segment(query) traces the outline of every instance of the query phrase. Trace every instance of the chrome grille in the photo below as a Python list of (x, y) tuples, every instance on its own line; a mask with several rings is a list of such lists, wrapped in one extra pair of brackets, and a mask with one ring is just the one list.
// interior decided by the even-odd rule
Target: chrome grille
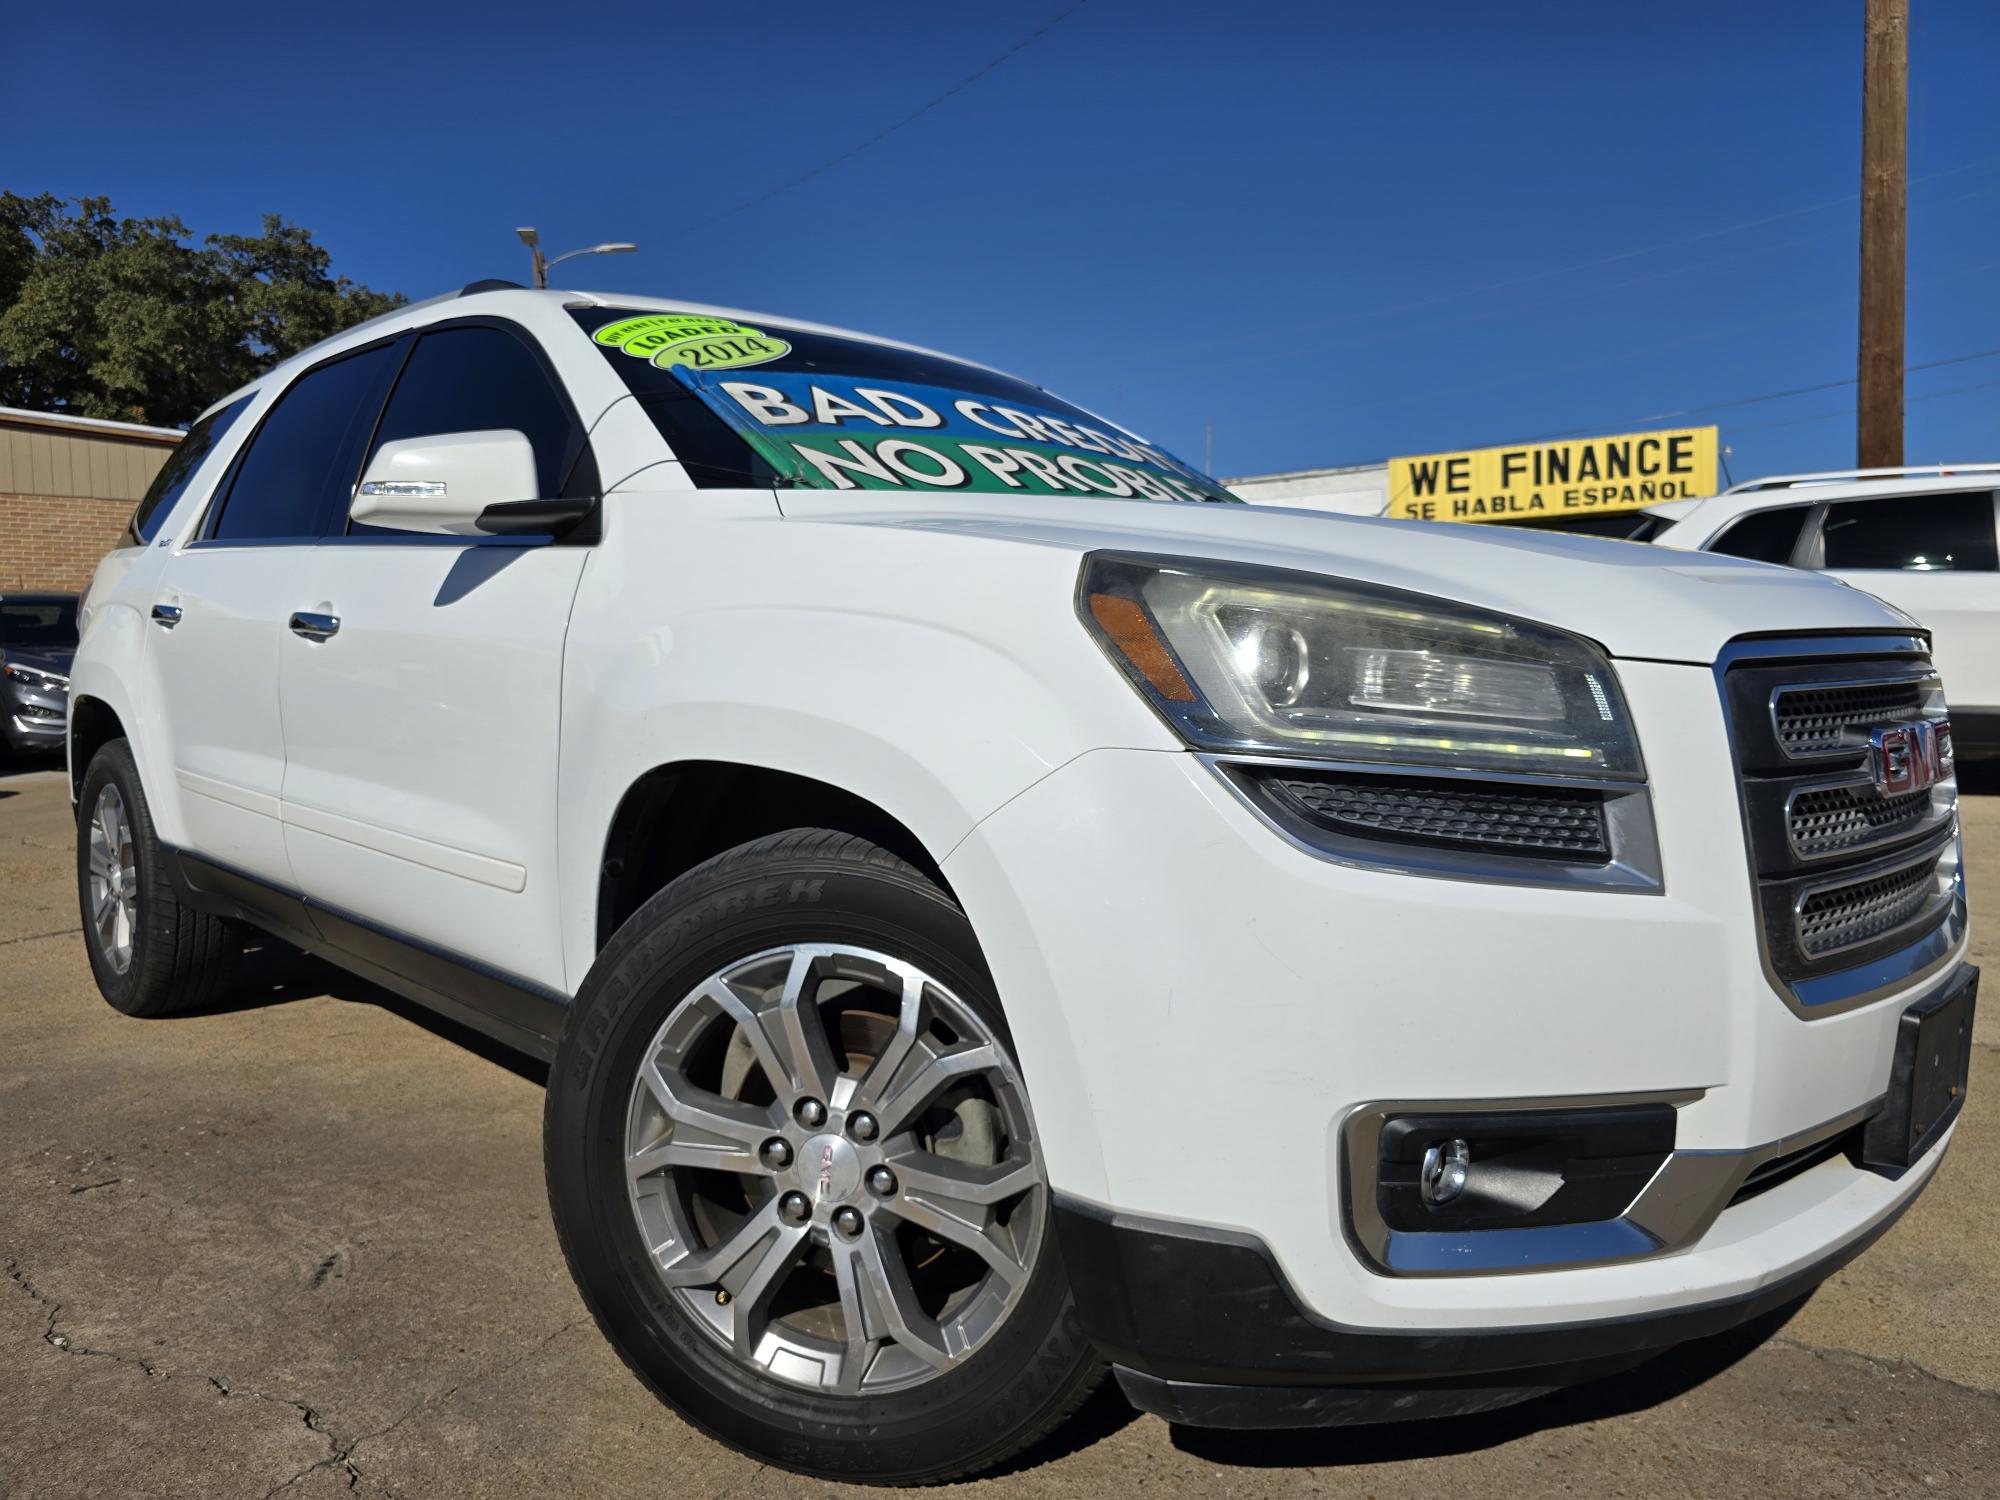
[(1919, 829), (1933, 817), (1933, 795), (1927, 790), (1884, 798), (1870, 781), (1796, 792), (1791, 799), (1786, 823), (1793, 846), (1801, 855), (1814, 856), (1875, 845)]
[(1936, 852), (1927, 852), (1921, 859), (1899, 870), (1835, 886), (1817, 888), (1798, 903), (1796, 923), (1798, 946), (1808, 959), (1816, 959), (1865, 944), (1897, 931), (1921, 916), (1937, 898)]
[(1907, 974), (1944, 957), (1962, 933), (1962, 888), (1958, 879), (1956, 787), (1948, 772), (1937, 784), (1884, 793), (1871, 739), (1875, 730), (1947, 722), (1943, 692), (1921, 638), (1898, 637), (1741, 642), (1725, 651), (1720, 682), (1728, 712), (1767, 968), (1781, 993), (1802, 1014), (1819, 1015), (1879, 992), (1887, 974)]
[(1782, 690), (1774, 701), (1773, 715), (1779, 743), (1789, 755), (1821, 755), (1849, 748), (1865, 737), (1864, 731), (1922, 716), (1926, 685), (1918, 680), (1893, 683), (1846, 683), (1822, 687), (1799, 687)]

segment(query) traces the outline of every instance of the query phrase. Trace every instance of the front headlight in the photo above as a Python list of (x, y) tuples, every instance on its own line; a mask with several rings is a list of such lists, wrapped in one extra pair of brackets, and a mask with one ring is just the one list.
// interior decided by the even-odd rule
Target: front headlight
[(0, 675), (20, 683), (26, 688), (41, 691), (56, 691), (67, 687), (68, 678), (17, 665), (0, 666)]
[(1195, 746), (1216, 751), (1266, 751), (1341, 761), (1642, 780), (1643, 766), (1631, 721), (1607, 658), (1590, 642), (1557, 630), (1426, 596), (1306, 574), (1234, 564), (1097, 554), (1086, 560), (1079, 586), (1078, 612), (1111, 657), (1164, 717)]

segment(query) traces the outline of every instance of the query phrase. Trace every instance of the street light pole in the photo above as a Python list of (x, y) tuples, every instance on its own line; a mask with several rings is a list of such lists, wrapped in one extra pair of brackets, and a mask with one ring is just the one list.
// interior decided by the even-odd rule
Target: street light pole
[(548, 285), (548, 262), (542, 259), (542, 237), (530, 228), (519, 228), (513, 232), (520, 237), (520, 242), (528, 247), (528, 254), (534, 257), (534, 290), (538, 292)]
[(552, 258), (546, 258), (540, 246), (537, 229), (530, 227), (519, 227), (516, 232), (522, 243), (530, 249), (532, 260), (533, 285), (537, 289), (546, 289), (548, 269), (563, 261), (583, 255), (629, 253), (640, 248), (632, 242), (606, 242), (572, 251)]
[(517, 229), (517, 235), (530, 250), (532, 259), (532, 285), (537, 289), (546, 289), (546, 265), (543, 254), (539, 246), (538, 231), (532, 227), (522, 227)]

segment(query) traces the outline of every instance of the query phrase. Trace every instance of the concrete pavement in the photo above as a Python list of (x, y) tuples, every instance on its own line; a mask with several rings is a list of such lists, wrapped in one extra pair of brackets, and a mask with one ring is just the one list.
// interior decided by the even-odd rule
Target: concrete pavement
[[(570, 1285), (547, 1218), (539, 1160), (540, 1080), (537, 1069), (327, 966), (277, 950), (254, 954), (240, 1004), (217, 1013), (153, 1023), (119, 1017), (96, 997), (76, 929), (69, 810), (57, 772), (0, 778), (0, 1496), (374, 1496), (821, 1495), (842, 1489), (759, 1467), (690, 1430), (636, 1384), (595, 1331)], [(2000, 1004), (1986, 1004), (1970, 1099), (1951, 1159), (1907, 1219), (1791, 1318), (1673, 1353), (1628, 1375), (1475, 1420), (1295, 1435), (1198, 1433), (1133, 1415), (1108, 1391), (1038, 1453), (973, 1487), (998, 1500), (1099, 1494), (1412, 1497), (1444, 1494), (1749, 1495), (2000, 1494), (2000, 1217), (1984, 1152), (2000, 1149)], [(1970, 873), (1983, 964), (2000, 956), (2000, 796), (1967, 800)]]

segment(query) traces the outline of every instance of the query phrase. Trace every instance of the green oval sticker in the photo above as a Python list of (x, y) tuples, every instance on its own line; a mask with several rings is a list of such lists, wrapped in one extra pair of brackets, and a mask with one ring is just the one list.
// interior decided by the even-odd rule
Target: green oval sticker
[(723, 369), (761, 364), (783, 357), (792, 347), (784, 340), (728, 319), (704, 315), (680, 314), (655, 314), (616, 321), (595, 331), (594, 341), (664, 368), (676, 365), (697, 369)]

